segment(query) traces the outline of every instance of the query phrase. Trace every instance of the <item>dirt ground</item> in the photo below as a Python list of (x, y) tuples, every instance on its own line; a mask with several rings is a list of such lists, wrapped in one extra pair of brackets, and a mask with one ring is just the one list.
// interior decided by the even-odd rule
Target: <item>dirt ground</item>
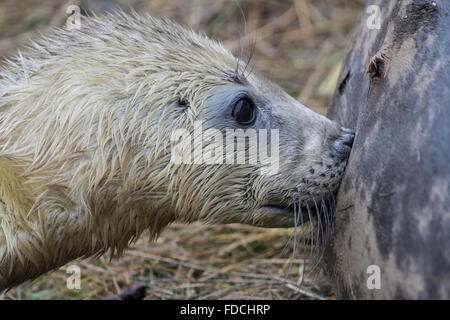
[[(98, 14), (116, 10), (119, 6), (125, 10), (132, 8), (138, 12), (148, 12), (155, 16), (169, 18), (200, 31), (224, 43), (236, 55), (244, 29), (244, 20), (238, 2), (246, 15), (247, 33), (245, 37), (245, 53), (249, 54), (253, 39), (256, 44), (251, 62), (256, 72), (276, 82), (297, 99), (315, 111), (324, 114), (335, 87), (341, 64), (346, 55), (356, 21), (363, 12), (363, 0), (248, 0), (244, 1), (226, 0), (104, 0), (82, 1), (38, 0), (1, 0), (0, 5), (0, 58), (16, 53), (26, 42), (51, 28), (66, 23), (68, 6), (74, 4), (80, 6), (83, 11), (93, 11)], [(292, 262), (293, 267), (289, 268), (293, 244), (291, 240), (293, 229), (263, 229), (240, 225), (228, 225), (210, 226), (200, 224), (186, 225), (175, 224), (164, 231), (156, 243), (150, 243), (144, 236), (124, 256), (111, 261), (106, 257), (73, 262), (81, 269), (81, 290), (71, 290), (67, 288), (67, 266), (18, 287), (5, 294), (5, 299), (101, 299), (113, 295), (134, 283), (142, 283), (148, 287), (146, 299), (334, 299), (327, 277), (320, 271), (314, 274), (303, 273), (305, 261), (295, 256)], [(303, 286), (297, 286), (303, 279)]]

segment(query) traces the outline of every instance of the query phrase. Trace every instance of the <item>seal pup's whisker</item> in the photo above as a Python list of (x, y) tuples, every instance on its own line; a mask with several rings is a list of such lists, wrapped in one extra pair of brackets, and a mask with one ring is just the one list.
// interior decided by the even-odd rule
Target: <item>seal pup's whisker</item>
[(324, 224), (325, 222), (325, 227), (326, 228), (322, 229), (321, 239), (320, 254), (318, 255), (317, 262), (316, 266), (318, 266), (321, 262), (325, 252), (327, 244), (328, 244), (330, 233), (330, 225), (331, 227), (330, 220), (328, 210), (325, 202), (321, 196), (321, 203), (320, 208), (319, 210), (323, 212), (322, 213), (323, 220), (321, 220)]
[(323, 197), (321, 197), (321, 205), (323, 214), (325, 221), (325, 228), (326, 230), (324, 242), (323, 244), (326, 245), (328, 242), (330, 234), (330, 219), (327, 207), (325, 202), (323, 199)]
[(298, 219), (298, 215), (301, 215), (301, 202), (299, 205), (300, 212), (298, 212), (297, 206), (295, 200), (294, 203), (294, 229), (293, 234), (289, 239), (290, 241), (293, 237), (293, 247), (291, 256), (288, 269), (286, 273), (286, 280), (292, 268), (293, 262), (293, 261), (295, 257), (295, 253), (297, 249), (297, 233)]
[(316, 210), (317, 227), (316, 244), (316, 248), (320, 248), (319, 239), (323, 233), (322, 225), (321, 220), (320, 212), (317, 205), (315, 198), (313, 198), (314, 205)]
[(316, 202), (315, 198), (313, 198), (314, 206), (315, 204), (316, 214), (316, 219), (317, 231), (315, 245), (313, 249), (315, 254), (313, 258), (313, 265), (311, 269), (310, 268), (310, 273), (312, 273), (318, 265), (320, 262), (319, 256), (317, 254), (318, 250), (319, 252), (323, 246), (322, 237), (323, 239), (323, 228), (322, 226), (320, 212)]
[(246, 64), (244, 68), (243, 73), (244, 78), (246, 78), (252, 74), (254, 68), (254, 64), (252, 64), (250, 69), (248, 71), (247, 75), (245, 75), (245, 71), (246, 72), (248, 67), (250, 64), (254, 54), (256, 47), (256, 38), (253, 38), (252, 40), (252, 44), (250, 49), (250, 53)]
[(335, 196), (334, 198), (334, 193), (330, 191), (331, 197), (331, 211), (332, 223), (334, 220), (334, 215), (336, 207), (335, 208), (336, 203)]
[[(301, 238), (303, 241), (302, 253), (301, 256), (305, 264), (306, 250), (306, 240), (304, 223), (303, 218), (303, 213), (302, 208), (300, 205), (300, 210), (301, 210), (300, 214), (301, 230)], [(301, 202), (301, 197), (300, 200)], [(299, 240), (300, 242), (300, 239)]]
[(309, 222), (310, 234), (310, 239), (309, 243), (310, 247), (310, 253), (309, 257), (312, 258), (313, 254), (314, 240), (314, 231), (313, 218), (311, 212), (311, 210), (308, 203), (306, 205), (307, 209)]

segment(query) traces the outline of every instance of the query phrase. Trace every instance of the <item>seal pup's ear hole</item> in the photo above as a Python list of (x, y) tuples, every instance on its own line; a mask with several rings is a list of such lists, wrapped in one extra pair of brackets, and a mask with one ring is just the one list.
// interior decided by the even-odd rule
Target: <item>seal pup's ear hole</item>
[(181, 108), (186, 109), (190, 107), (190, 104), (188, 100), (184, 98), (179, 98), (177, 102), (177, 105)]

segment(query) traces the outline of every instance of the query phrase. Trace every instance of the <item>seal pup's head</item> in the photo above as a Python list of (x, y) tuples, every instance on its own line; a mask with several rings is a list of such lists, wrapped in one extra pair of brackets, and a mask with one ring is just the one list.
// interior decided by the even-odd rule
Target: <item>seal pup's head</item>
[[(171, 143), (164, 150), (171, 154), (168, 168), (168, 183), (174, 201), (173, 212), (176, 219), (187, 222), (198, 220), (214, 223), (243, 223), (265, 227), (292, 227), (294, 223), (294, 207), (299, 204), (304, 207), (329, 199), (338, 188), (354, 138), (354, 133), (327, 118), (312, 111), (290, 96), (279, 87), (261, 76), (247, 70), (247, 64), (236, 58), (220, 44), (203, 36), (174, 24), (147, 18), (142, 23), (152, 25), (153, 38), (147, 45), (154, 46), (155, 38), (165, 43), (160, 45), (162, 53), (157, 53), (152, 57), (159, 61), (149, 63), (158, 67), (153, 80), (148, 86), (164, 95), (167, 102), (163, 113), (159, 112), (160, 126), (148, 128), (166, 139), (169, 135)], [(143, 105), (152, 107), (162, 98), (153, 94)]]

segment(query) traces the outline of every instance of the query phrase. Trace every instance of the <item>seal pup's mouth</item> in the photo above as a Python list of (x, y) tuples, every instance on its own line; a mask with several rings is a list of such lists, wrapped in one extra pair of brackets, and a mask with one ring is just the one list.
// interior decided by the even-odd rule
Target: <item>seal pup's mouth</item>
[(264, 215), (265, 227), (269, 225), (273, 228), (293, 228), (296, 223), (296, 216), (298, 218), (298, 214), (301, 212), (305, 221), (307, 221), (308, 217), (305, 209), (298, 210), (298, 206), (294, 205), (280, 204), (271, 203), (259, 206), (254, 212), (254, 216), (259, 217)]
[(305, 203), (305, 206), (299, 207), (298, 204), (276, 204), (272, 203), (260, 206), (257, 210), (257, 214), (264, 215), (272, 220), (272, 227), (291, 228), (296, 227), (302, 221), (307, 222), (315, 220), (316, 216), (311, 214), (311, 209)]
[[(324, 206), (329, 206), (329, 203), (326, 203), (327, 198), (315, 199), (310, 196), (302, 197), (303, 201), (299, 201), (299, 196), (294, 196), (294, 200), (289, 203), (280, 203), (276, 201), (271, 201), (261, 205), (259, 211), (276, 216), (289, 218), (293, 219), (301, 214), (304, 216), (308, 217), (308, 212), (315, 211), (313, 212), (324, 210)], [(294, 222), (289, 226), (294, 228)]]
[(288, 218), (294, 218), (295, 209), (295, 205), (286, 206), (288, 205), (281, 205), (271, 204), (269, 205), (265, 205), (261, 207), (262, 210), (268, 212), (266, 213), (270, 214), (287, 217)]
[(294, 207), (293, 206), (275, 205), (265, 205), (261, 207), (272, 214), (283, 215), (293, 217), (294, 209)]

